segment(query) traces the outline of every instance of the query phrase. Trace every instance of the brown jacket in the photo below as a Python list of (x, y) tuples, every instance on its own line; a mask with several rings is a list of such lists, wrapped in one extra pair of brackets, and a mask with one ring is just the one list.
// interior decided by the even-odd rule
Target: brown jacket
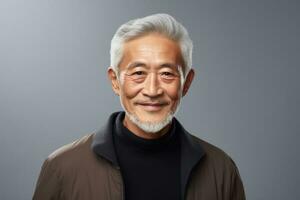
[[(33, 200), (124, 200), (124, 188), (120, 171), (113, 145), (112, 135), (112, 126), (118, 113), (113, 113), (105, 126), (96, 133), (88, 135), (70, 144), (66, 145), (52, 153), (44, 162), (37, 182), (35, 191), (33, 196)], [(186, 200), (244, 200), (245, 196), (242, 182), (237, 167), (230, 157), (221, 150), (214, 146), (190, 134), (180, 125), (181, 139), (181, 199)]]

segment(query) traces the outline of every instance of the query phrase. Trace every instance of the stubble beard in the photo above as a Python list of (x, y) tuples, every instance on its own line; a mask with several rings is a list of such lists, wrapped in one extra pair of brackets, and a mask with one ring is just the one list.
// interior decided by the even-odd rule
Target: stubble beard
[(142, 130), (147, 133), (152, 134), (156, 134), (169, 124), (170, 124), (172, 120), (175, 116), (179, 109), (181, 102), (181, 96), (178, 103), (178, 104), (175, 110), (176, 111), (170, 111), (163, 120), (156, 122), (142, 121), (136, 114), (128, 112), (122, 102), (121, 97), (120, 100), (121, 106), (122, 106), (124, 110), (130, 121)]

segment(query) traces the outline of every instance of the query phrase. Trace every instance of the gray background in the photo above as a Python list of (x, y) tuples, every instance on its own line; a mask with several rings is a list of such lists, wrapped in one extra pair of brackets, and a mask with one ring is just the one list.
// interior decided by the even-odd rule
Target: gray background
[(120, 109), (119, 100), (112, 92), (106, 76), (106, 70), (109, 65), (109, 51), (111, 38), (118, 26), (130, 19), (164, 11), (174, 16), (187, 27), (194, 42), (194, 67), (197, 75), (189, 93), (184, 99), (178, 117), (189, 131), (221, 148), (233, 158), (240, 170), (248, 199), (265, 200), (300, 199), (299, 178), (300, 159), (299, 152), (299, 85), (299, 34), (299, 1), (237, 1), (179, 1), (137, 0), (123, 1), (35, 0), (8, 0), (0, 2), (0, 183), (0, 200), (18, 200), (31, 199), (35, 184), (42, 162), (53, 150), (82, 136), (98, 129), (111, 113)]

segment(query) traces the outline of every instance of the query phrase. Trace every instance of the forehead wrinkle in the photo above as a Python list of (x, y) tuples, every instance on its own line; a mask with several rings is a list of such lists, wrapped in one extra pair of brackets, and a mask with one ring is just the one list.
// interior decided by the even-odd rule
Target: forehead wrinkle
[[(132, 60), (133, 62), (128, 64), (123, 68), (126, 70), (131, 69), (136, 67), (155, 68), (159, 68), (168, 67), (173, 70), (178, 65), (182, 66), (182, 62), (181, 55), (179, 48), (179, 56), (176, 50), (178, 45), (177, 43), (175, 48), (174, 45), (169, 43), (169, 42), (165, 44), (164, 42), (156, 44), (154, 47), (151, 43), (155, 42), (154, 39), (157, 40), (165, 39), (160, 36), (158, 38), (151, 36), (146, 36), (129, 41), (124, 44), (124, 55), (126, 55), (126, 60)], [(135, 61), (134, 58), (139, 58)], [(170, 50), (174, 48), (174, 51)], [(143, 42), (140, 41), (143, 40)]]

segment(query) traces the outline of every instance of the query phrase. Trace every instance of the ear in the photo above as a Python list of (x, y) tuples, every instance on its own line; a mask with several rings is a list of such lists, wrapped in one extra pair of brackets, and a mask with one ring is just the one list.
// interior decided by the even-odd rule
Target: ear
[(107, 71), (108, 78), (110, 79), (112, 86), (112, 88), (115, 93), (115, 94), (119, 95), (120, 91), (120, 87), (117, 75), (114, 69), (112, 68), (114, 67), (109, 67)]
[(187, 76), (186, 77), (185, 82), (183, 88), (182, 96), (185, 96), (187, 93), (189, 89), (194, 78), (195, 72), (193, 69), (190, 69)]

